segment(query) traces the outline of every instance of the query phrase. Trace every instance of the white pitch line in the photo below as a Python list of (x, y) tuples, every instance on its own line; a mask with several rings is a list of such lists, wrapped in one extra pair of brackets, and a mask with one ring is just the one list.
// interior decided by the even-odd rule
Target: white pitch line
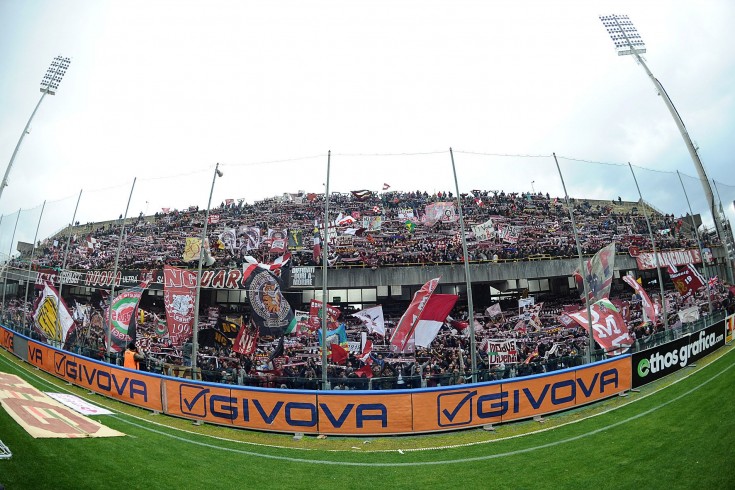
[[(380, 467), (428, 466), (482, 461), (510, 457), (556, 446), (579, 440), (628, 423), (650, 414), (693, 393), (717, 378), (735, 366), (735, 364), (731, 364), (693, 388), (677, 396), (650, 409), (609, 425), (575, 436), (532, 447), (488, 455), (467, 458), (414, 462), (371, 463), (367, 462), (350, 462), (327, 460), (314, 460), (275, 455), (270, 455), (234, 448), (230, 448), (193, 440), (158, 430), (112, 415), (115, 419), (138, 428), (190, 444), (217, 450), (257, 457), (298, 463), (343, 466)], [(670, 385), (653, 393), (656, 393), (712, 365), (711, 362), (704, 367), (685, 376)], [(646, 398), (649, 394), (622, 406), (627, 406), (636, 401)], [(34, 374), (45, 384), (50, 385), (47, 381)], [(603, 413), (607, 413), (622, 407), (616, 407)], [(723, 357), (728, 352), (725, 352), (715, 360)], [(235, 443), (241, 443), (241, 441), (229, 441)], [(284, 448), (300, 450), (302, 448)], [(2, 358), (5, 362), (10, 363), (7, 359)], [(135, 418), (139, 417), (123, 414)], [(179, 430), (172, 427), (171, 430)], [(542, 432), (536, 431), (530, 434)]]

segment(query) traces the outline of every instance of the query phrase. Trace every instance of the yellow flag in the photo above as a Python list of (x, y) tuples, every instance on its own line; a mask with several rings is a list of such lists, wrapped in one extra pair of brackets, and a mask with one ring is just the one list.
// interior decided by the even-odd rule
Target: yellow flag
[(187, 237), (186, 239), (183, 257), (184, 262), (190, 262), (199, 259), (200, 251), (201, 239), (197, 238)]

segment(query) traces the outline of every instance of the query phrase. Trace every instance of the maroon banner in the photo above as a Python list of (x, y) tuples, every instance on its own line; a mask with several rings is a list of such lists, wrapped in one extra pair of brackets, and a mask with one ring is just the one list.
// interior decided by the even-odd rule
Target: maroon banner
[(250, 355), (254, 353), (257, 347), (258, 333), (259, 333), (257, 328), (251, 330), (246, 325), (242, 325), (232, 347), (232, 350), (243, 355)]
[(164, 269), (164, 303), (166, 312), (168, 332), (173, 345), (180, 346), (192, 335), (196, 281), (196, 274), (190, 271), (166, 265)]
[(437, 277), (424, 284), (420, 290), (416, 292), (408, 308), (401, 318), (395, 330), (391, 339), (391, 352), (404, 352), (405, 349), (424, 308), (428, 302), (429, 298), (439, 284), (440, 277)]
[[(321, 317), (322, 301), (318, 300), (312, 299), (310, 303), (310, 308), (308, 325), (311, 330), (320, 330), (322, 323)], [(338, 320), (341, 314), (341, 310), (340, 309), (329, 304), (327, 304), (327, 325), (329, 330), (335, 330), (338, 326)]]
[[(701, 263), (702, 261), (701, 255), (698, 249), (689, 249), (691, 250), (665, 251), (658, 252), (658, 266), (665, 267), (670, 264), (677, 266), (681, 265)], [(635, 257), (639, 270), (648, 270), (657, 268), (656, 256), (651, 252), (640, 252)]]
[(687, 267), (676, 273), (670, 275), (672, 281), (678, 291), (683, 298), (686, 299), (690, 298), (699, 289), (704, 286), (704, 279), (692, 264), (687, 264)]

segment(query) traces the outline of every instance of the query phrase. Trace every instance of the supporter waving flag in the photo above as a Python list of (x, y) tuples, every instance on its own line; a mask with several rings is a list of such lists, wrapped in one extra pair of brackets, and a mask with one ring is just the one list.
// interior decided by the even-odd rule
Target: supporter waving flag
[(404, 352), (419, 320), (423, 311), (427, 304), (429, 299), (437, 287), (441, 277), (437, 277), (424, 284), (415, 294), (408, 308), (401, 318), (394, 331), (391, 341), (391, 352)]
[(112, 342), (111, 349), (117, 352), (123, 351), (129, 342), (136, 340), (136, 324), (135, 319), (139, 302), (143, 292), (147, 286), (147, 283), (141, 283), (139, 287), (130, 288), (123, 291), (119, 292), (111, 302), (112, 314), (107, 310), (104, 316), (106, 334), (110, 326), (107, 321), (111, 318), (111, 332), (109, 336)]
[(365, 325), (371, 333), (376, 333), (382, 336), (385, 336), (385, 331), (383, 311), (381, 304), (373, 307), (365, 309), (351, 315), (363, 321)]
[(247, 264), (242, 272), (252, 313), (252, 320), (257, 326), (261, 335), (282, 336), (285, 332), (293, 330), (296, 324), (296, 320), (293, 310), (281, 292), (279, 283), (275, 276), (269, 271), (261, 268), (254, 264)]
[[(634, 341), (616, 308), (608, 301), (604, 300), (600, 300), (590, 306), (593, 336), (595, 341), (605, 350), (608, 356), (620, 355), (626, 352), (630, 347)], [(586, 308), (568, 315), (578, 324), (589, 332), (590, 326)]]
[(459, 297), (458, 295), (446, 294), (435, 294), (430, 297), (421, 313), (414, 329), (415, 347), (428, 347), (436, 337), (440, 328), (447, 318)]
[(368, 190), (354, 190), (356, 191), (351, 191), (351, 193), (353, 197), (356, 201), (360, 201), (360, 202), (368, 200), (372, 195), (372, 191)]
[(578, 269), (573, 273), (580, 293), (580, 298), (585, 302), (585, 283), (587, 287), (587, 301), (593, 303), (601, 299), (609, 297), (609, 293), (612, 282), (615, 254), (615, 241), (608, 245), (597, 252), (591, 260), (585, 261), (583, 274)]
[(656, 321), (656, 316), (654, 307), (648, 295), (641, 285), (629, 275), (625, 275), (623, 278), (624, 282), (633, 288), (638, 295), (641, 299), (642, 303), (642, 309), (645, 316), (651, 321), (655, 323)]
[[(75, 324), (71, 314), (63, 299), (59, 300), (58, 290), (51, 284), (47, 282), (44, 285), (42, 294), (35, 306), (33, 317), (35, 326), (39, 332), (41, 332), (47, 340), (60, 344), (64, 342)], [(62, 303), (57, 307), (59, 301)]]

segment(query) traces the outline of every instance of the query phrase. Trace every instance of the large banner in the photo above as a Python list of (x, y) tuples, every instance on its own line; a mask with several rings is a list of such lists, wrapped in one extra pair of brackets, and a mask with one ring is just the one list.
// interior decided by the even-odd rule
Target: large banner
[(270, 272), (255, 265), (250, 264), (243, 270), (247, 291), (247, 295), (252, 313), (252, 321), (256, 324), (261, 335), (281, 336), (288, 330), (292, 328), (296, 321), (291, 307), (281, 292), (279, 282)]
[[(123, 351), (126, 347), (127, 343), (135, 339), (135, 317), (140, 299), (145, 288), (145, 284), (140, 285), (142, 286), (120, 292), (111, 303), (112, 307), (112, 312), (111, 317), (112, 321), (110, 337), (112, 341), (112, 350), (119, 352)], [(109, 310), (105, 310), (105, 334), (110, 327), (107, 323), (110, 318)]]
[(687, 299), (693, 296), (699, 288), (703, 287), (705, 283), (704, 277), (696, 270), (695, 266), (691, 264), (687, 264), (681, 271), (671, 274), (670, 275), (672, 282), (682, 297), (682, 298)]
[[(308, 323), (311, 330), (317, 330), (322, 328), (322, 314), (321, 312), (323, 303), (319, 300), (313, 299), (310, 302), (309, 319)], [(338, 327), (338, 320), (341, 315), (341, 310), (327, 303), (327, 323), (328, 329), (333, 330)]]
[(492, 239), (495, 235), (495, 230), (492, 219), (488, 219), (486, 222), (472, 227), (473, 232), (477, 241), (483, 241)]
[(33, 316), (35, 327), (44, 335), (47, 340), (60, 344), (65, 341), (69, 332), (74, 325), (74, 321), (63, 299), (59, 300), (58, 290), (46, 282), (41, 296), (36, 305)]
[[(601, 300), (590, 306), (590, 313), (592, 324), (593, 338), (606, 352), (607, 356), (612, 356), (619, 355), (626, 352), (634, 342), (621, 316), (615, 307), (609, 301)], [(588, 332), (590, 328), (589, 320), (586, 308), (574, 313), (562, 313), (562, 316), (567, 315)], [(566, 320), (562, 323), (567, 324)]]
[(190, 271), (166, 265), (164, 269), (164, 302), (169, 336), (174, 346), (181, 346), (192, 334), (196, 288), (196, 274)]
[(497, 340), (490, 339), (487, 344), (488, 348), (487, 352), (490, 365), (507, 364), (513, 364), (517, 363), (517, 356), (518, 352), (516, 347), (516, 343), (515, 339), (511, 339), (505, 340), (501, 339)]
[[(658, 263), (661, 267), (665, 267), (669, 264), (677, 266), (689, 264), (695, 264), (703, 262), (699, 249), (688, 249), (690, 250), (670, 251), (662, 251), (658, 252)], [(635, 258), (639, 269), (644, 270), (655, 269), (657, 266), (656, 256), (651, 252), (640, 252)]]
[(429, 226), (432, 226), (438, 222), (447, 223), (456, 222), (459, 218), (458, 213), (457, 215), (455, 204), (451, 202), (439, 202), (430, 204), (425, 207), (425, 214), (422, 219), (423, 223)]
[(33, 438), (79, 438), (123, 436), (124, 434), (109, 428), (65, 406), (28, 383), (18, 376), (0, 373), (0, 404), (16, 422), (28, 432)]
[(435, 289), (437, 288), (440, 278), (437, 277), (424, 284), (415, 294), (408, 308), (401, 318), (393, 333), (391, 340), (391, 352), (404, 352), (417, 324), (422, 312)]
[(691, 363), (711, 353), (725, 345), (725, 322), (721, 321), (713, 325), (697, 332), (691, 333), (669, 343), (650, 349), (634, 353), (632, 358), (633, 376), (633, 387), (635, 388), (654, 381), (685, 367)]

